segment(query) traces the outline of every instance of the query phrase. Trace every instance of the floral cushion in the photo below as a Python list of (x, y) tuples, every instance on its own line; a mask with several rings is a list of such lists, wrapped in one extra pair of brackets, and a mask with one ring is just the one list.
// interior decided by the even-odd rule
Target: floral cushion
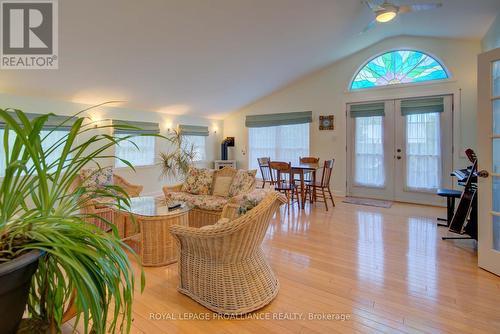
[(232, 198), (231, 202), (241, 205), (239, 207), (238, 214), (241, 215), (252, 209), (260, 203), (269, 193), (274, 191), (269, 189), (255, 189), (252, 191)]
[(238, 170), (234, 178), (229, 190), (229, 196), (231, 197), (240, 195), (250, 191), (255, 184), (255, 178), (257, 170)]
[(80, 176), (82, 179), (82, 186), (91, 189), (97, 189), (102, 188), (106, 186), (113, 185), (113, 171), (112, 167), (105, 167), (100, 169), (82, 169), (80, 172)]
[(190, 167), (188, 171), (186, 179), (182, 186), (182, 191), (192, 194), (201, 195), (206, 195), (210, 194), (212, 186), (214, 171), (209, 169), (204, 168), (200, 168)]
[(195, 207), (205, 210), (216, 211), (221, 211), (228, 201), (228, 199), (223, 197), (210, 195), (196, 195), (183, 192), (168, 192), (168, 200), (174, 200), (187, 202)]

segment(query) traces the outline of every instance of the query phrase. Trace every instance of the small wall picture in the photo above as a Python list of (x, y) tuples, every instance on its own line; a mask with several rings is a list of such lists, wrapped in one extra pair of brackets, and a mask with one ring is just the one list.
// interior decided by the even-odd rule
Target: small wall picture
[(325, 116), (319, 116), (319, 130), (334, 130), (334, 115), (327, 115)]

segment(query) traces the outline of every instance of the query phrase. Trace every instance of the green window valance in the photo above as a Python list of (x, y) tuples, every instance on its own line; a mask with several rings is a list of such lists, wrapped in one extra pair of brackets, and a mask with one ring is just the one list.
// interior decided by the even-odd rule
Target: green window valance
[(182, 135), (203, 136), (208, 136), (209, 134), (208, 126), (204, 126), (184, 125), (179, 125), (178, 128), (180, 134)]
[(132, 121), (116, 120), (112, 120), (112, 125), (118, 127), (114, 129), (114, 133), (119, 134), (159, 134), (160, 132), (159, 123), (147, 122)]
[(401, 113), (403, 116), (416, 114), (433, 113), (439, 113), (444, 111), (444, 103), (442, 97), (435, 98), (428, 98), (401, 100)]
[(250, 115), (246, 116), (245, 123), (246, 127), (268, 127), (273, 126), (288, 125), (308, 123), (312, 123), (312, 111), (305, 111), (303, 112), (277, 113), (275, 114)]
[[(43, 129), (46, 130), (69, 130), (77, 119), (76, 117), (55, 115), (53, 114), (49, 114), (49, 118), (45, 123)], [(31, 121), (36, 118), (47, 114), (29, 113), (25, 113), (25, 116)], [(19, 124), (22, 124), (15, 112), (8, 112)], [(4, 120), (0, 120), (0, 128), (5, 128), (5, 124)]]
[(354, 104), (350, 106), (350, 117), (354, 118), (361, 117), (386, 116), (385, 115), (385, 103), (383, 102), (378, 102), (374, 103)]

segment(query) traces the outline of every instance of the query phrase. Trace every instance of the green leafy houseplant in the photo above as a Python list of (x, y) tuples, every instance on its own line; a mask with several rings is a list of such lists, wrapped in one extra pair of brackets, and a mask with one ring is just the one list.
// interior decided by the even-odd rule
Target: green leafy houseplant
[(192, 164), (196, 154), (193, 144), (189, 145), (184, 143), (182, 134), (178, 130), (174, 130), (168, 133), (166, 138), (172, 145), (173, 149), (169, 152), (161, 152), (160, 157), (162, 168), (162, 176), (166, 177), (181, 178), (185, 177), (189, 168)]
[[(82, 116), (71, 117), (49, 132), (58, 131), (63, 126), (70, 131), (61, 139), (49, 147), (44, 144), (48, 136), (42, 131), (51, 115), (44, 115), (31, 119), (20, 110), (0, 110), (0, 121), (4, 122), (3, 144), (5, 164), (5, 175), (0, 184), (0, 267), (27, 253), (38, 250), (40, 254), (38, 268), (32, 279), (27, 305), (29, 318), (41, 320), (48, 325), (51, 332), (60, 332), (65, 308), (71, 303), (76, 314), (76, 322), (82, 321), (86, 332), (92, 330), (98, 333), (113, 332), (128, 332), (131, 326), (133, 293), (135, 283), (134, 274), (125, 249), (134, 254), (119, 238), (117, 228), (108, 222), (113, 232), (107, 233), (85, 221), (87, 217), (80, 213), (80, 209), (88, 204), (93, 197), (111, 197), (115, 206), (120, 207), (129, 205), (129, 198), (120, 187), (108, 186), (98, 190), (75, 184), (81, 169), (91, 164), (99, 164), (104, 159), (117, 158), (108, 153), (111, 147), (130, 137), (118, 138), (97, 130), (117, 126), (85, 124)], [(141, 289), (144, 289), (144, 272), (141, 276)]]

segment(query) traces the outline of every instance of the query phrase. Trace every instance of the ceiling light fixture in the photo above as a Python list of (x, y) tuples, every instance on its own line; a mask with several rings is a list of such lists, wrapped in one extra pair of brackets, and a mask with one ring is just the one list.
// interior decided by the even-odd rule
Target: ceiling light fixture
[(397, 13), (398, 12), (390, 10), (384, 9), (386, 10), (377, 11), (376, 14), (376, 21), (383, 23), (384, 23), (388, 22), (392, 20), (396, 17)]

